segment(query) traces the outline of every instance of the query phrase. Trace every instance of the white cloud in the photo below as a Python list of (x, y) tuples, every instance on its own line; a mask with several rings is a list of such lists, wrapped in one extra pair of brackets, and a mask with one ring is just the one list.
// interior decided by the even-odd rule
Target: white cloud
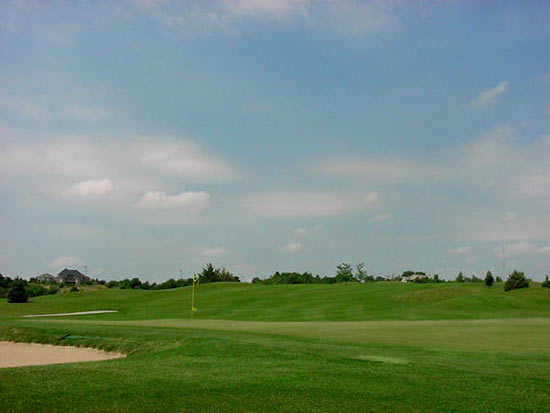
[(107, 119), (113, 116), (114, 112), (112, 109), (93, 107), (78, 105), (73, 105), (64, 108), (59, 115), (77, 120), (82, 121), (96, 122), (102, 120)]
[(550, 200), (550, 170), (548, 166), (548, 153), (550, 153), (550, 136), (546, 135), (526, 144), (521, 144), (513, 129), (509, 127), (496, 127), (472, 141), (429, 159), (377, 158), (371, 155), (364, 156), (336, 157), (316, 161), (312, 169), (326, 176), (353, 179), (372, 185), (403, 184), (414, 185), (455, 184), (481, 188), (501, 190), (514, 199), (537, 198)]
[(307, 9), (311, 2), (310, 0), (222, 0), (221, 3), (224, 9), (231, 14), (252, 17), (267, 17), (271, 16), (276, 17), (283, 17), (298, 14), (303, 15), (307, 14)]
[(355, 156), (349, 157), (336, 157), (320, 162), (321, 166), (314, 169), (328, 175), (358, 177), (367, 177), (373, 181), (381, 181), (398, 183), (422, 180), (434, 174), (431, 168), (428, 168), (426, 164), (403, 159), (379, 158), (372, 156), (361, 157)]
[(79, 258), (68, 256), (60, 256), (51, 261), (50, 266), (53, 269), (61, 269), (69, 267), (74, 267), (82, 264), (82, 262)]
[(250, 197), (244, 200), (245, 205), (253, 211), (266, 217), (279, 218), (299, 218), (329, 216), (345, 214), (360, 211), (378, 204), (379, 200), (379, 194), (374, 192), (363, 196), (313, 193), (307, 194), (292, 194), (284, 193), (256, 196)]
[(41, 96), (32, 98), (12, 97), (6, 99), (0, 100), (0, 110), (8, 111), (23, 117), (39, 121), (50, 121), (55, 119), (72, 120), (87, 122), (96, 122), (110, 118), (117, 112), (111, 108), (84, 105), (75, 103), (67, 106), (60, 104), (52, 104), (51, 99), (56, 99), (50, 96)]
[(298, 252), (302, 250), (303, 249), (303, 245), (299, 242), (291, 242), (281, 247), (281, 251), (287, 253), (293, 254)]
[(308, 231), (306, 228), (301, 227), (296, 229), (295, 228), (294, 233), (297, 236), (303, 237), (301, 236), (307, 236), (309, 232)]
[(379, 214), (372, 217), (369, 221), (372, 222), (385, 222), (391, 220), (392, 216), (392, 214), (390, 213), (387, 213), (383, 214)]
[(165, 175), (177, 176), (191, 178), (201, 180), (223, 180), (234, 179), (238, 177), (235, 171), (225, 162), (214, 157), (203, 154), (193, 142), (189, 141), (161, 140), (143, 140), (137, 143), (137, 147), (141, 163)]
[(471, 252), (472, 248), (471, 246), (462, 246), (460, 247), (459, 247), (452, 249), (449, 250), (449, 253), (456, 254), (466, 254), (470, 252)]
[(102, 180), (90, 180), (77, 183), (73, 185), (64, 192), (65, 196), (90, 197), (99, 197), (104, 196), (110, 193), (113, 189), (113, 185), (110, 179), (104, 179)]
[(111, 176), (117, 176), (129, 181), (157, 178), (183, 178), (195, 181), (227, 181), (238, 177), (236, 171), (224, 161), (214, 156), (205, 154), (196, 144), (189, 140), (179, 140), (167, 138), (158, 138), (154, 140), (145, 138), (115, 139), (81, 136), (69, 136), (63, 139), (38, 140), (13, 138), (11, 143), (6, 142), (3, 149), (5, 160), (0, 166), (0, 172), (12, 174), (36, 174), (57, 175), (73, 178), (88, 178), (100, 171)]
[(203, 210), (209, 206), (210, 196), (208, 193), (202, 191), (198, 192), (185, 192), (175, 195), (168, 195), (164, 192), (156, 191), (158, 192), (152, 191), (144, 194), (138, 202), (138, 206), (142, 208), (153, 209), (171, 209), (178, 208), (196, 210)]
[(215, 248), (211, 248), (203, 250), (202, 255), (209, 257), (212, 257), (224, 255), (228, 253), (228, 252), (225, 248), (221, 247), (213, 247)]
[(137, 8), (167, 28), (188, 34), (202, 34), (214, 31), (231, 34), (238, 33), (241, 25), (249, 21), (268, 20), (283, 24), (295, 23), (310, 28), (318, 28), (329, 29), (343, 34), (360, 35), (379, 32), (394, 25), (399, 19), (398, 3), (379, 1), (364, 2), (351, 0), (220, 0), (213, 2), (193, 1), (182, 4), (176, 2), (147, 0), (130, 0)]
[(512, 211), (506, 211), (502, 216), (502, 220), (506, 222), (516, 221), (514, 220), (516, 220), (518, 216), (517, 213), (516, 213)]
[(509, 86), (509, 82), (505, 81), (501, 81), (503, 82), (498, 83), (495, 87), (482, 92), (470, 103), (474, 106), (484, 106), (495, 101), (498, 96), (506, 92), (507, 92)]
[(540, 247), (533, 243), (527, 242), (516, 242), (518, 243), (513, 243), (494, 248), (493, 250), (495, 255), (500, 258), (505, 258), (524, 255), (535, 254), (550, 254), (550, 246), (546, 246)]

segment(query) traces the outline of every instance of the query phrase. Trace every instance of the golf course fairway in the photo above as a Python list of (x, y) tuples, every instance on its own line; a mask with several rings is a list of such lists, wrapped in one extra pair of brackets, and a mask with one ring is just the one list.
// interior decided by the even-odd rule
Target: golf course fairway
[[(380, 282), (363, 284), (315, 285), (255, 285), (240, 283), (201, 284), (197, 299), (198, 311), (190, 318), (190, 288), (155, 291), (106, 289), (37, 297), (22, 305), (0, 301), (0, 341), (17, 341), (88, 347), (124, 353), (128, 357), (105, 361), (22, 367), (0, 369), (0, 411), (368, 411), (546, 411), (550, 403), (550, 290), (534, 285), (527, 289), (505, 292), (499, 282), (490, 288), (476, 283), (409, 284)], [(23, 319), (24, 315), (107, 310), (118, 312)]]

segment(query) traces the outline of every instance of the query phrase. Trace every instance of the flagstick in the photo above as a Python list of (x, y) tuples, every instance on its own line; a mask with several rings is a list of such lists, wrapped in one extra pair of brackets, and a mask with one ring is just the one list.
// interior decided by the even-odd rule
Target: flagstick
[(195, 306), (195, 286), (197, 285), (198, 288), (199, 279), (197, 275), (195, 274), (192, 279), (192, 291), (191, 310), (191, 318), (192, 320), (194, 316), (194, 312), (198, 311), (197, 310)]

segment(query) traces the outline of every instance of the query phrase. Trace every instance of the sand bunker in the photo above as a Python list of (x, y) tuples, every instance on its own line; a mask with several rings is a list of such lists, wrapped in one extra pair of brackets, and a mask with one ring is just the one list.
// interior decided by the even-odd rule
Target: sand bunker
[(124, 357), (124, 354), (106, 352), (91, 348), (85, 348), (49, 345), (33, 343), (17, 343), (0, 341), (0, 368), (65, 363), (80, 362), (99, 361)]
[(45, 314), (41, 314), (25, 315), (22, 317), (29, 317), (27, 318), (36, 317), (54, 317), (63, 316), (82, 315), (95, 314), (112, 313), (119, 312), (116, 310), (96, 310), (92, 311), (87, 311), (79, 312), (65, 313)]

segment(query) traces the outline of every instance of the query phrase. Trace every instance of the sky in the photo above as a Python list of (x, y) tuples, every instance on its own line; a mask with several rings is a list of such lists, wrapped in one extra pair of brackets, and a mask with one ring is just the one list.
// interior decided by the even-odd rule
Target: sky
[(207, 262), (226, 267), (245, 280), (279, 271), (305, 271), (331, 276), (340, 262), (365, 263), (369, 274), (388, 276), (408, 270), (423, 271), (451, 279), (458, 273), (483, 275), (489, 269), (498, 276), (516, 269), (539, 281), (550, 271), (550, 2), (470, 1), (246, 0), (178, 1), (174, 0), (62, 1), (6, 0), (0, 6), (0, 274), (29, 277), (66, 268), (86, 269), (89, 275), (109, 280), (135, 275), (153, 282), (195, 273)]

